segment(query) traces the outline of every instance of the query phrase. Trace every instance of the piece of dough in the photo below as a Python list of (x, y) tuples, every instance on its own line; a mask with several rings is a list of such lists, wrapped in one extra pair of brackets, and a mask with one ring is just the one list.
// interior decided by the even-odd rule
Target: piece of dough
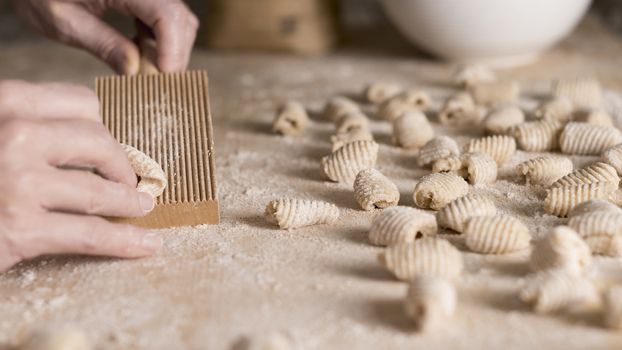
[(134, 171), (139, 178), (137, 189), (140, 192), (148, 193), (154, 198), (160, 197), (167, 185), (167, 179), (166, 175), (159, 164), (154, 160), (144, 153), (136, 148), (122, 143), (121, 146), (126, 153), (132, 167)]

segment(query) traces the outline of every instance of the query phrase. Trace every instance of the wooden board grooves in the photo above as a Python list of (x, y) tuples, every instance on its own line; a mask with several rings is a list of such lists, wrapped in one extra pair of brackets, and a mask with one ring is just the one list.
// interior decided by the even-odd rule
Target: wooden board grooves
[(192, 71), (185, 73), (177, 73), (130, 76), (113, 76), (96, 78), (96, 91), (100, 100), (103, 122), (119, 142), (131, 145), (141, 150), (157, 161), (167, 173), (169, 185), (163, 194), (157, 201), (158, 205), (181, 203), (192, 203), (206, 201), (217, 202), (216, 185), (214, 177), (213, 135), (208, 94), (208, 79), (206, 71)]

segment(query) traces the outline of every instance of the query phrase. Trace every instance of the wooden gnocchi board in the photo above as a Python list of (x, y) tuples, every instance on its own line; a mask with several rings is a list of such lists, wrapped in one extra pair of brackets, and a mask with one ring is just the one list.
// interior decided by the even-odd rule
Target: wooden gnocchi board
[(96, 79), (96, 91), (100, 101), (101, 115), (106, 126), (118, 141), (135, 147), (150, 156), (160, 164), (167, 175), (168, 185), (164, 192), (156, 201), (156, 206), (153, 211), (144, 217), (127, 219), (114, 218), (113, 221), (129, 223), (148, 228), (159, 228), (219, 223), (219, 208), (216, 188), (213, 131), (210, 107), (207, 71), (200, 70), (183, 73), (163, 73), (147, 75), (101, 77)]

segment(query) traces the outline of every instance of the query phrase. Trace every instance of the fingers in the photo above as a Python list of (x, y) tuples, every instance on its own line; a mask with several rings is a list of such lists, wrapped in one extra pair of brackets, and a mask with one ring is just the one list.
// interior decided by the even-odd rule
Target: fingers
[(49, 210), (91, 215), (118, 217), (136, 217), (145, 215), (152, 210), (155, 204), (154, 200), (149, 194), (139, 192), (134, 188), (127, 185), (106, 180), (99, 176), (90, 172), (75, 170), (62, 170), (52, 168), (39, 176), (46, 181), (38, 186), (39, 201), (44, 208)]
[(129, 258), (137, 258), (151, 255), (158, 251), (162, 244), (161, 238), (147, 230), (129, 225), (115, 224), (101, 218), (58, 213), (47, 213), (32, 219), (31, 228), (21, 230), (18, 244), (25, 258), (48, 254), (80, 254)]
[(150, 1), (132, 0), (114, 0), (109, 3), (116, 9), (137, 17), (153, 30), (157, 40), (158, 66), (162, 72), (174, 72), (186, 69), (194, 43), (199, 23), (196, 17), (181, 0), (154, 0)]
[(96, 121), (100, 121), (98, 98), (93, 91), (83, 86), (63, 83), (41, 83), (35, 84), (17, 80), (0, 81), (0, 117), (23, 117), (41, 119), (80, 119)]
[(134, 172), (125, 153), (118, 142), (112, 137), (101, 123), (77, 120), (62, 120), (38, 121), (22, 119), (12, 119), (1, 123), (0, 128), (0, 147), (4, 161), (14, 164), (22, 162), (36, 162), (38, 158), (52, 166), (61, 167), (68, 167), (91, 168), (107, 179), (127, 185), (131, 187), (136, 187), (137, 180)]
[(116, 30), (104, 22), (94, 14), (90, 12), (84, 7), (68, 3), (67, 5), (59, 2), (57, 12), (62, 12), (62, 17), (67, 23), (65, 33), (62, 33), (67, 37), (66, 41), (72, 45), (84, 48), (110, 65), (117, 73), (122, 74), (134, 75), (138, 73), (140, 55), (138, 49), (134, 43)]

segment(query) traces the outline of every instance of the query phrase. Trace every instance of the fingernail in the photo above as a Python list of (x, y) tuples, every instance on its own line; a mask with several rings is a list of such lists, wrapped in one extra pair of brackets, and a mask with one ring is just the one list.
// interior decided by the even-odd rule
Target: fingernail
[(142, 192), (139, 192), (139, 202), (141, 207), (145, 213), (152, 211), (155, 205), (155, 202), (153, 198), (150, 194)]
[(162, 240), (157, 234), (153, 233), (149, 233), (142, 237), (142, 244), (143, 248), (144, 248), (151, 251), (157, 251), (161, 248), (162, 244)]

